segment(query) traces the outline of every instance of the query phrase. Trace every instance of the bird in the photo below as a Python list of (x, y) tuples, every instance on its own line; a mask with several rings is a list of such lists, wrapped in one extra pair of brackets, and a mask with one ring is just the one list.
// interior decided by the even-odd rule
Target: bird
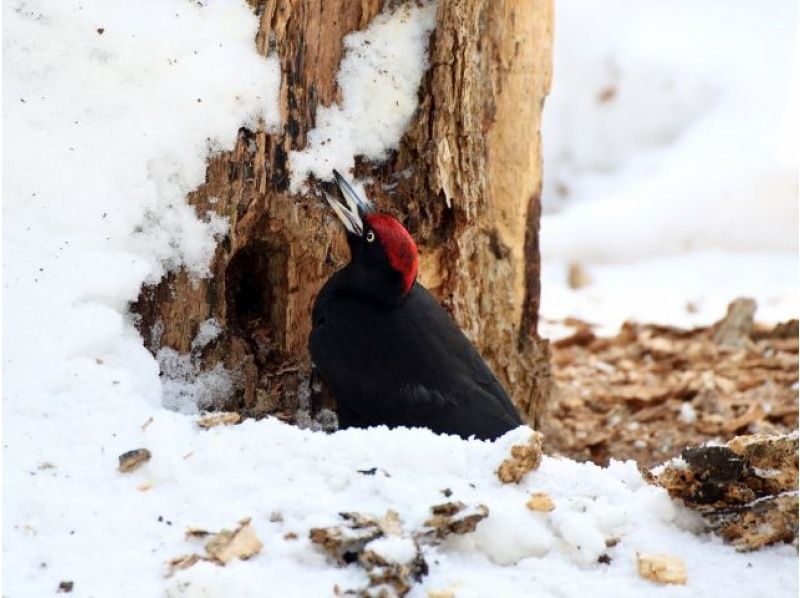
[(345, 228), (351, 255), (350, 262), (331, 276), (323, 286), (314, 301), (309, 346), (312, 363), (336, 399), (339, 428), (379, 426), (428, 428), (436, 433), (491, 441), (522, 424), (520, 416), (506, 392), (480, 354), (446, 311), (417, 279), (419, 263), (418, 249), (412, 237), (400, 221), (388, 214), (377, 212), (371, 203), (359, 195), (343, 176), (333, 170), (343, 202), (325, 192), (327, 202)]

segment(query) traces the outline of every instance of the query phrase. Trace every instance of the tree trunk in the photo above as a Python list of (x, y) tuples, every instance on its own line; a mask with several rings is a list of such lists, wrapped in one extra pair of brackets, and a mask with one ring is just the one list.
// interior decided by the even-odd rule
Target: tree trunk
[[(419, 91), (419, 108), (398, 149), (388, 160), (378, 164), (357, 159), (356, 176), (374, 178), (365, 189), (379, 208), (399, 216), (420, 246), (420, 279), (445, 306), (483, 354), (527, 420), (533, 424), (538, 405), (550, 390), (547, 343), (537, 337), (541, 163), (539, 132), (541, 108), (551, 80), (552, 0), (519, 3), (488, 0), (440, 0), (429, 50), (429, 67)], [(279, 133), (241, 129), (235, 149), (210, 160), (205, 183), (187, 198), (200, 215), (211, 211), (230, 217), (230, 233), (217, 249), (208, 279), (193, 281), (185, 271), (173, 272), (154, 287), (145, 287), (134, 307), (145, 342), (154, 352), (165, 346), (189, 354), (201, 322), (214, 317), (224, 331), (210, 345), (194, 349), (194, 356), (205, 370), (220, 363), (238, 375), (237, 391), (226, 407), (254, 416), (272, 413), (291, 421), (308, 405), (311, 369), (307, 348), (311, 306), (320, 287), (349, 257), (342, 228), (313, 189), (306, 194), (289, 193), (288, 151), (304, 148), (318, 105), (330, 105), (337, 100), (336, 76), (346, 34), (364, 28), (384, 7), (382, 0), (269, 0), (256, 3), (261, 21), (256, 43), (260, 53), (276, 52), (283, 67), (279, 101), (283, 126)], [(328, 401), (315, 391), (313, 401), (315, 408)]]

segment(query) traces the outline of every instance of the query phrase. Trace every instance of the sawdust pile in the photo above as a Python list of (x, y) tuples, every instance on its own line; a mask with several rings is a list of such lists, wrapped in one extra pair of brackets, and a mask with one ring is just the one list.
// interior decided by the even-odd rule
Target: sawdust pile
[(754, 303), (744, 298), (732, 302), (726, 317), (712, 327), (687, 330), (664, 326), (627, 323), (616, 337), (597, 338), (587, 323), (574, 320), (566, 322), (575, 328), (574, 335), (553, 343), (553, 371), (556, 384), (554, 395), (539, 419), (538, 428), (547, 436), (547, 451), (606, 465), (609, 459), (634, 459), (647, 468), (676, 456), (684, 447), (700, 445), (709, 440), (725, 442), (740, 434), (786, 434), (798, 428), (798, 320), (793, 320), (770, 328), (753, 324)]

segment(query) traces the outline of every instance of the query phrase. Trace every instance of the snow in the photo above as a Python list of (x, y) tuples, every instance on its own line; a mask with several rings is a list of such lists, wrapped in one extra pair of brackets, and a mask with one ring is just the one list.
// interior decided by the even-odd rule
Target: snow
[[(789, 0), (774, 0), (756, 5), (745, 1), (683, 0), (667, 3), (654, 0), (601, 0), (589, 2), (563, 1), (557, 7), (553, 89), (545, 105), (543, 129), (544, 173), (542, 236), (543, 274), (542, 314), (555, 320), (571, 314), (604, 325), (607, 333), (627, 318), (686, 326), (711, 323), (722, 316), (727, 303), (739, 295), (752, 296), (759, 304), (758, 320), (770, 322), (797, 316), (800, 297), (798, 290), (797, 78), (796, 3)], [(566, 266), (573, 261), (584, 264), (595, 282), (579, 292), (566, 288)], [(684, 309), (687, 303), (696, 304), (696, 314)]]
[(384, 559), (392, 562), (404, 564), (411, 562), (417, 556), (417, 550), (413, 540), (410, 538), (405, 538), (397, 536), (385, 536), (372, 541), (366, 545), (365, 550), (370, 550)]
[(192, 341), (191, 346), (192, 350), (201, 350), (214, 340), (221, 334), (223, 330), (218, 321), (214, 318), (210, 318), (200, 323), (195, 337)]
[(342, 98), (340, 105), (318, 106), (315, 119), (316, 127), (309, 132), (307, 146), (304, 150), (291, 152), (289, 158), (291, 169), (291, 190), (297, 193), (310, 173), (322, 180), (332, 180), (334, 168), (344, 173), (352, 169), (356, 155), (377, 161), (386, 158), (389, 151), (396, 148), (417, 107), (418, 88), (426, 67), (429, 35), (435, 25), (436, 1), (429, 0), (418, 5), (411, 3), (390, 9), (374, 18), (366, 30), (352, 33), (344, 38), (345, 54), (340, 64), (337, 81)]
[[(355, 565), (337, 568), (307, 538), (311, 527), (337, 525), (342, 510), (381, 515), (393, 508), (407, 531), (418, 529), (430, 515), (429, 507), (449, 499), (488, 506), (490, 514), (472, 534), (423, 550), (431, 572), (410, 594), (418, 598), (435, 589), (453, 589), (459, 597), (508, 595), (609, 596), (784, 596), (798, 593), (797, 551), (783, 545), (743, 556), (714, 538), (696, 533), (694, 517), (659, 489), (644, 484), (634, 463), (613, 463), (607, 468), (548, 457), (518, 485), (501, 485), (494, 472), (513, 444), (526, 441), (529, 430), (521, 428), (492, 443), (435, 435), (425, 430), (350, 430), (328, 434), (267, 419), (205, 430), (195, 425), (198, 397), (226, 379), (221, 371), (199, 389), (192, 386), (193, 355), (160, 353), (157, 361), (143, 346), (128, 310), (142, 283), (157, 280), (166, 270), (182, 264), (197, 276), (206, 276), (210, 255), (228, 223), (216, 217), (197, 218), (183, 196), (203, 181), (208, 154), (232, 148), (238, 127), (262, 121), (277, 128), (277, 61), (256, 55), (253, 44), (258, 21), (245, 2), (110, 2), (32, 2), (4, 5), (4, 163), (3, 516), (4, 596), (51, 596), (62, 580), (75, 582), (75, 596), (316, 596), (366, 585), (366, 574)], [(221, 567), (204, 561), (165, 579), (166, 560), (203, 549), (198, 540), (184, 538), (185, 528), (230, 529), (247, 516), (264, 545), (259, 555)], [(636, 552), (668, 553), (683, 557), (690, 575), (686, 587), (660, 587), (639, 578), (635, 568)], [(395, 23), (374, 39), (388, 45), (385, 36), (403, 40), (409, 68), (424, 61), (424, 45)], [(153, 458), (131, 474), (116, 471), (119, 454), (146, 447)], [(551, 513), (533, 513), (525, 505), (532, 492), (547, 492), (556, 506)], [(214, 322), (206, 322), (195, 340), (194, 353), (218, 332)], [(375, 544), (386, 555), (403, 556), (408, 547), (394, 540)], [(613, 536), (620, 542), (606, 550), (605, 541)], [(369, 31), (393, 19), (383, 15)], [(603, 553), (612, 559), (607, 565), (596, 562)], [(162, 384), (158, 360), (168, 372)], [(347, 159), (360, 150), (346, 146)]]
[(220, 406), (231, 397), (239, 384), (241, 377), (226, 369), (219, 362), (213, 369), (206, 371), (202, 370), (198, 353), (182, 354), (168, 347), (163, 347), (155, 354), (161, 376), (163, 394), (162, 403), (166, 408), (186, 414), (196, 414), (201, 410)]
[[(586, 287), (577, 291), (567, 286), (567, 264), (557, 259), (544, 262), (542, 270), (542, 319), (557, 320), (572, 316), (597, 325), (596, 332), (605, 335), (615, 334), (624, 321), (630, 319), (689, 327), (707, 325), (722, 318), (729, 302), (738, 297), (751, 297), (757, 300), (756, 320), (764, 322), (777, 322), (797, 316), (800, 297), (798, 286), (798, 260), (795, 254), (780, 252), (741, 252), (706, 251), (680, 254), (667, 254), (649, 259), (603, 263), (588, 263), (584, 267), (592, 282)], [(569, 329), (544, 321), (543, 330), (558, 336)]]

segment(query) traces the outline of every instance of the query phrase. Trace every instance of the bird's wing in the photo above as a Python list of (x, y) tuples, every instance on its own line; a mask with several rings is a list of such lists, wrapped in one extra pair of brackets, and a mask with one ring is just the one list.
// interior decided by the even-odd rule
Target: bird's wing
[(495, 398), (484, 390), (471, 384), (465, 384), (460, 388), (451, 388), (444, 390), (417, 385), (408, 385), (390, 397), (392, 401), (402, 413), (414, 413), (415, 425), (428, 427), (437, 432), (455, 434), (465, 437), (473, 435), (481, 439), (494, 439), (522, 423), (517, 415), (511, 416), (503, 409), (498, 409)]

